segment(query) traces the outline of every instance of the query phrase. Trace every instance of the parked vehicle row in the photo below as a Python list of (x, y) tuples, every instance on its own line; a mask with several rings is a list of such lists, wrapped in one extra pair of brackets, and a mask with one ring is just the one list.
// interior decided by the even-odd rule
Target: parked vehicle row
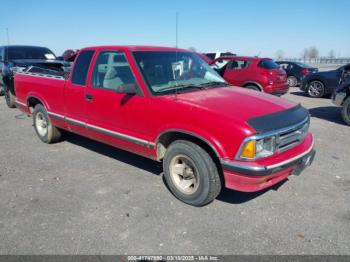
[(276, 61), (276, 62), (287, 74), (287, 82), (289, 86), (290, 87), (294, 87), (300, 84), (304, 77), (310, 74), (318, 72), (318, 69), (310, 66), (306, 64), (300, 62), (280, 61)]
[[(183, 49), (155, 47), (132, 46), (105, 46), (83, 48), (79, 52), (69, 76), (58, 76), (49, 70), (36, 73), (19, 71), (15, 74), (16, 104), (18, 108), (27, 114), (33, 116), (33, 125), (36, 133), (43, 142), (48, 143), (58, 141), (63, 130), (79, 134), (163, 163), (164, 177), (171, 192), (180, 200), (193, 206), (201, 206), (211, 202), (224, 187), (247, 192), (257, 191), (270, 187), (292, 175), (296, 175), (312, 163), (315, 153), (313, 146), (314, 141), (309, 129), (309, 111), (297, 104), (277, 97), (243, 88), (230, 86), (218, 73), (194, 53)], [(274, 77), (271, 81), (287, 76), (276, 67), (272, 60), (260, 59), (252, 59), (251, 65), (265, 72), (267, 77)], [(230, 60), (232, 67), (235, 60)]]
[[(240, 56), (232, 56), (230, 57), (221, 57), (216, 59), (211, 63), (219, 74), (230, 84), (236, 86), (240, 86), (245, 88), (280, 96), (288, 92), (287, 76), (285, 71), (280, 68), (272, 59), (264, 58)], [(224, 66), (220, 67), (221, 62), (225, 64)]]
[(62, 72), (69, 71), (70, 65), (66, 62), (57, 60), (55, 54), (49, 49), (45, 47), (29, 46), (0, 46), (0, 87), (5, 97), (7, 105), (11, 108), (15, 107), (15, 98), (16, 94), (14, 86), (13, 78), (14, 72), (19, 72), (27, 69), (32, 66), (43, 68), (57, 72)]

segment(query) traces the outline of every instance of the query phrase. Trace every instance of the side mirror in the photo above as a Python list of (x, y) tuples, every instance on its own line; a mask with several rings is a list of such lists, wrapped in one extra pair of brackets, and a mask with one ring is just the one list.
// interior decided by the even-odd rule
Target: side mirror
[(119, 93), (131, 95), (133, 95), (137, 94), (137, 84), (135, 83), (129, 83), (131, 84), (127, 84), (121, 85), (116, 88), (116, 92)]

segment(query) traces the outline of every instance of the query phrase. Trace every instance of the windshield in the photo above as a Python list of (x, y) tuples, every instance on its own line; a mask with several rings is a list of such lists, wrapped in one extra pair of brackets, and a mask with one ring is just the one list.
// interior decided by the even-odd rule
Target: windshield
[(279, 69), (280, 67), (279, 65), (272, 60), (268, 59), (264, 59), (266, 60), (262, 60), (259, 62), (259, 66), (266, 69)]
[(142, 74), (153, 94), (157, 95), (161, 95), (178, 92), (186, 92), (195, 89), (207, 88), (212, 87), (227, 86), (226, 82), (207, 64), (195, 54), (190, 52), (160, 51), (135, 51), (134, 56)]
[(47, 48), (39, 47), (11, 47), (11, 46), (7, 48), (7, 54), (8, 60), (27, 59), (36, 59), (51, 60), (56, 59), (56, 57), (53, 53), (52, 51)]
[(296, 62), (294, 63), (303, 68), (307, 68), (311, 69), (314, 68), (306, 64), (300, 62)]

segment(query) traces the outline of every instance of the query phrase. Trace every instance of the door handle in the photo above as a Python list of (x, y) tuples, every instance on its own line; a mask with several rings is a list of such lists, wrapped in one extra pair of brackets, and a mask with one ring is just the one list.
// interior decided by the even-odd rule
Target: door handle
[(85, 94), (85, 98), (88, 102), (89, 101), (93, 100), (93, 96), (90, 94)]

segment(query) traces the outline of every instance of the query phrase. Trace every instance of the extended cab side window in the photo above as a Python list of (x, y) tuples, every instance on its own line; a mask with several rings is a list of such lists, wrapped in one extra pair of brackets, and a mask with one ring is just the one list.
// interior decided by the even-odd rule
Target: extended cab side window
[(84, 86), (86, 83), (87, 75), (91, 60), (95, 51), (92, 50), (81, 51), (75, 63), (74, 69), (72, 77), (72, 83), (75, 84)]
[(104, 88), (113, 90), (117, 90), (121, 85), (135, 84), (135, 79), (132, 72), (128, 62), (123, 52), (113, 51), (105, 51), (100, 53), (96, 61), (93, 72), (92, 79), (92, 83), (91, 83), (93, 87)]

